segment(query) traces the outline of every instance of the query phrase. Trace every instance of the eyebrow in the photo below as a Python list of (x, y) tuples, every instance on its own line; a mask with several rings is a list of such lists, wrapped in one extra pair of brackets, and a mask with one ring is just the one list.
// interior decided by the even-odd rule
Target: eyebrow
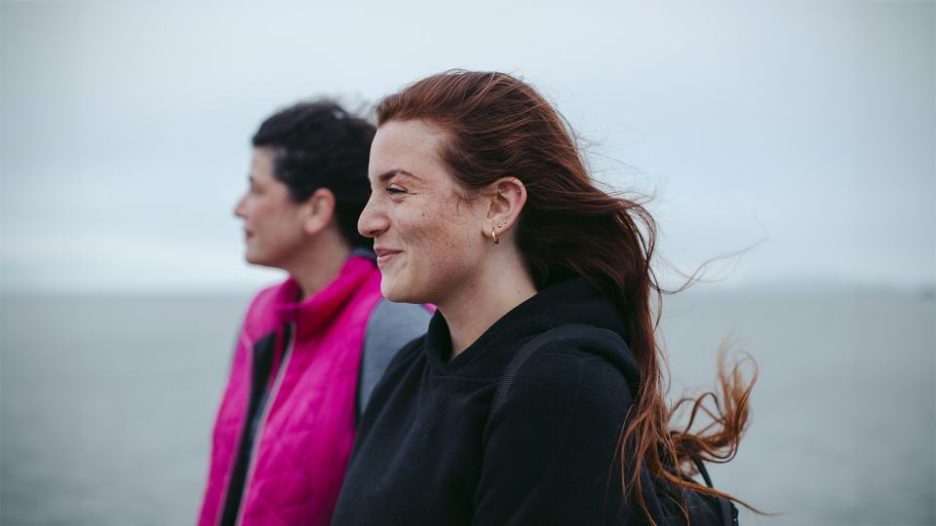
[(399, 175), (412, 177), (418, 180), (421, 178), (411, 173), (401, 169), (392, 169), (387, 171), (386, 171), (377, 176), (378, 182), (383, 183), (395, 176)]

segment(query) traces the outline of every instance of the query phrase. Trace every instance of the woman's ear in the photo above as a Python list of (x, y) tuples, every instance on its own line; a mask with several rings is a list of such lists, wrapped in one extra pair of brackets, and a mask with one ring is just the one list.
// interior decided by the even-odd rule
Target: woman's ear
[(493, 230), (495, 238), (506, 233), (516, 224), (525, 204), (527, 195), (525, 185), (515, 177), (503, 177), (491, 185), (489, 194), (490, 204), (487, 214), (484, 235), (489, 236)]
[(303, 205), (304, 211), (303, 226), (306, 233), (311, 235), (315, 235), (327, 227), (330, 223), (335, 213), (335, 196), (328, 188), (319, 188), (311, 195)]

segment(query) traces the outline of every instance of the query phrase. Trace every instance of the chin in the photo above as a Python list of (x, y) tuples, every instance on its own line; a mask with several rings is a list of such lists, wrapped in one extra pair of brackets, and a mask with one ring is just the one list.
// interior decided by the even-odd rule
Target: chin
[(407, 290), (404, 287), (396, 286), (385, 278), (383, 278), (381, 282), (381, 293), (386, 300), (397, 303), (422, 303), (422, 301), (417, 298)]
[(392, 302), (406, 302), (406, 296), (393, 288), (381, 286), (381, 293), (384, 298)]
[(245, 256), (245, 259), (248, 264), (265, 267), (278, 268), (270, 258), (259, 255), (247, 253)]

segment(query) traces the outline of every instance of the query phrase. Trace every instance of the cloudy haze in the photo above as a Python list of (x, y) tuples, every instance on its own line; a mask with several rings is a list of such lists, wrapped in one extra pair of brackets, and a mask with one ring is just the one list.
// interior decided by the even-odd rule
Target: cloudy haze
[(586, 142), (596, 177), (618, 188), (634, 188), (657, 196), (651, 207), (660, 222), (662, 255), (687, 272), (706, 260), (752, 247), (744, 256), (714, 265), (712, 275), (730, 285), (834, 282), (915, 286), (936, 280), (936, 2), (788, 1), (699, 3), (475, 2), (451, 8), (435, 2), (380, 3), (341, 7), (282, 2), (131, 3), (99, 2), (0, 2), (0, 266), (3, 291), (123, 291), (248, 289), (277, 276), (243, 264), (240, 225), (230, 212), (247, 179), (250, 135), (270, 112), (303, 98), (330, 94), (360, 108), (422, 76), (453, 67), (508, 71), (531, 81), (555, 103)]

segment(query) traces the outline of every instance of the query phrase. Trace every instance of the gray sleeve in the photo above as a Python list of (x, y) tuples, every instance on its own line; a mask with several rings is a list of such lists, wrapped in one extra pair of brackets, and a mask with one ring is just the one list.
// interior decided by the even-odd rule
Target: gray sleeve
[(358, 388), (358, 415), (362, 415), (374, 388), (395, 353), (413, 339), (422, 335), (426, 332), (431, 315), (425, 306), (420, 304), (394, 303), (383, 298), (377, 305), (371, 315), (366, 329)]

